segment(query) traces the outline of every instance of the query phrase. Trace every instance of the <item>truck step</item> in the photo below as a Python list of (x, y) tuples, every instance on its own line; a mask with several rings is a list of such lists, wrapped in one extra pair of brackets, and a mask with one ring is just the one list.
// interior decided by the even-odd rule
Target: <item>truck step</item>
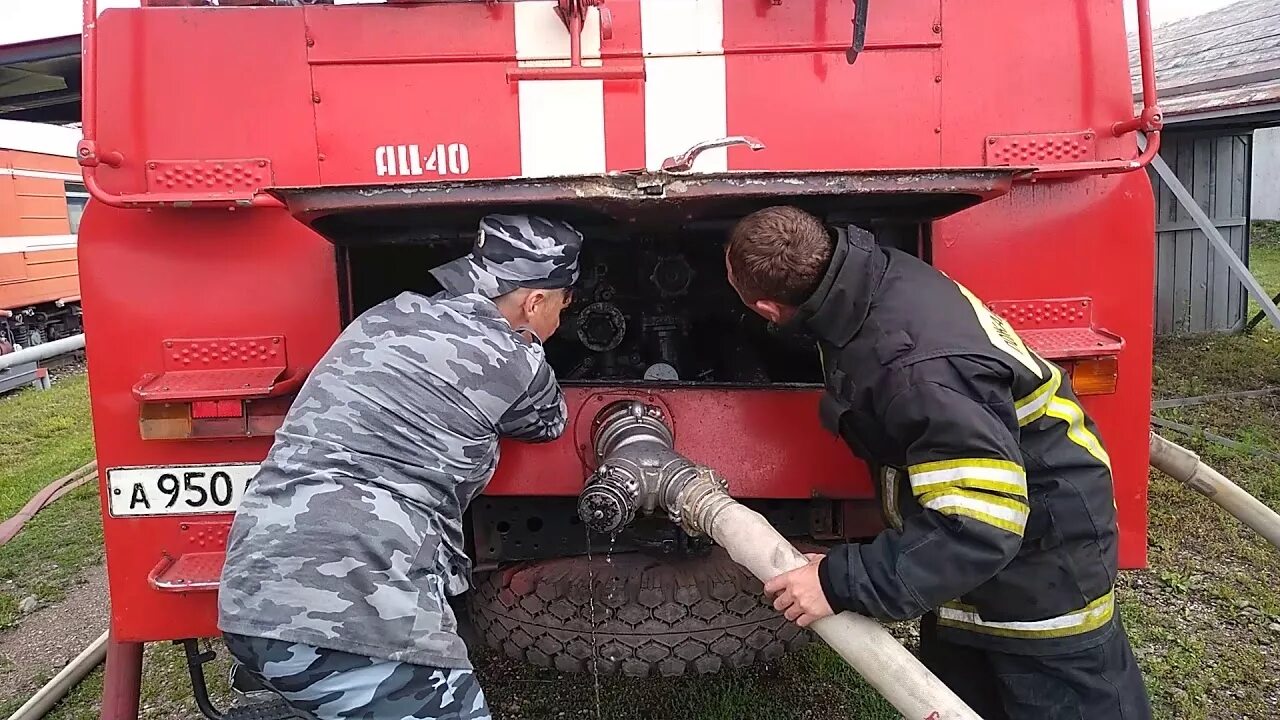
[(223, 720), (298, 720), (301, 716), (297, 714), (282, 700), (278, 698), (263, 701), (248, 703), (231, 708), (223, 714)]

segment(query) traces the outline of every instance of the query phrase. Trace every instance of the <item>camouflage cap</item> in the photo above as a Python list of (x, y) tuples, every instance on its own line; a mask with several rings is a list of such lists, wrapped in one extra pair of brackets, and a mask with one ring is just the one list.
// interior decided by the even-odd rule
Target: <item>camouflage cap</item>
[(579, 257), (583, 236), (567, 223), (531, 215), (505, 215), (491, 214), (481, 220), (477, 241), (470, 254), (432, 269), (431, 273), (451, 295), (478, 293), (490, 299), (520, 288), (555, 289), (571, 287), (577, 280), (579, 275)]

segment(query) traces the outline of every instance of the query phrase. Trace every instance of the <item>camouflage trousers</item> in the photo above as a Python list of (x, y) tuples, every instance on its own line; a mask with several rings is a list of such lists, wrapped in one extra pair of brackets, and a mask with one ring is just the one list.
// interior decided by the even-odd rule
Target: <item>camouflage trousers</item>
[(490, 720), (490, 713), (478, 681), (470, 669), (438, 668), (378, 659), (312, 646), (227, 633), (224, 637), (229, 652), (252, 674), (282, 697), (300, 716), (312, 720)]

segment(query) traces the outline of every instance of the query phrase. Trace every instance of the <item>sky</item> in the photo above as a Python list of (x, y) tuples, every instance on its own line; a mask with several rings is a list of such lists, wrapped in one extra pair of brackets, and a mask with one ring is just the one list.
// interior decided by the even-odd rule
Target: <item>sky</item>
[[(1212, 11), (1231, 4), (1238, 0), (1150, 0), (1153, 24), (1157, 26), (1161, 24)], [(1126, 21), (1130, 30), (1136, 30), (1135, 7), (1133, 0), (1123, 0), (1125, 9)]]

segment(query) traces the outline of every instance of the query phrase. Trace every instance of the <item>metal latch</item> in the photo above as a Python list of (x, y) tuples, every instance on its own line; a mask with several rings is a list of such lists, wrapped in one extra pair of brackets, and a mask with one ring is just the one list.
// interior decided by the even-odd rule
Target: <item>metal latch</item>
[(694, 145), (680, 155), (669, 157), (662, 162), (661, 169), (666, 172), (686, 172), (691, 170), (694, 162), (701, 153), (708, 150), (739, 145), (745, 145), (754, 151), (764, 150), (765, 145), (755, 137), (738, 135), (700, 142)]
[(585, 67), (582, 61), (582, 35), (589, 9), (595, 7), (599, 12), (600, 37), (602, 41), (612, 39), (612, 14), (604, 5), (605, 0), (558, 0), (554, 10), (567, 29), (570, 42), (570, 67), (531, 67), (510, 69), (507, 73), (507, 81), (526, 80), (610, 80), (645, 79), (644, 66), (615, 66)]

